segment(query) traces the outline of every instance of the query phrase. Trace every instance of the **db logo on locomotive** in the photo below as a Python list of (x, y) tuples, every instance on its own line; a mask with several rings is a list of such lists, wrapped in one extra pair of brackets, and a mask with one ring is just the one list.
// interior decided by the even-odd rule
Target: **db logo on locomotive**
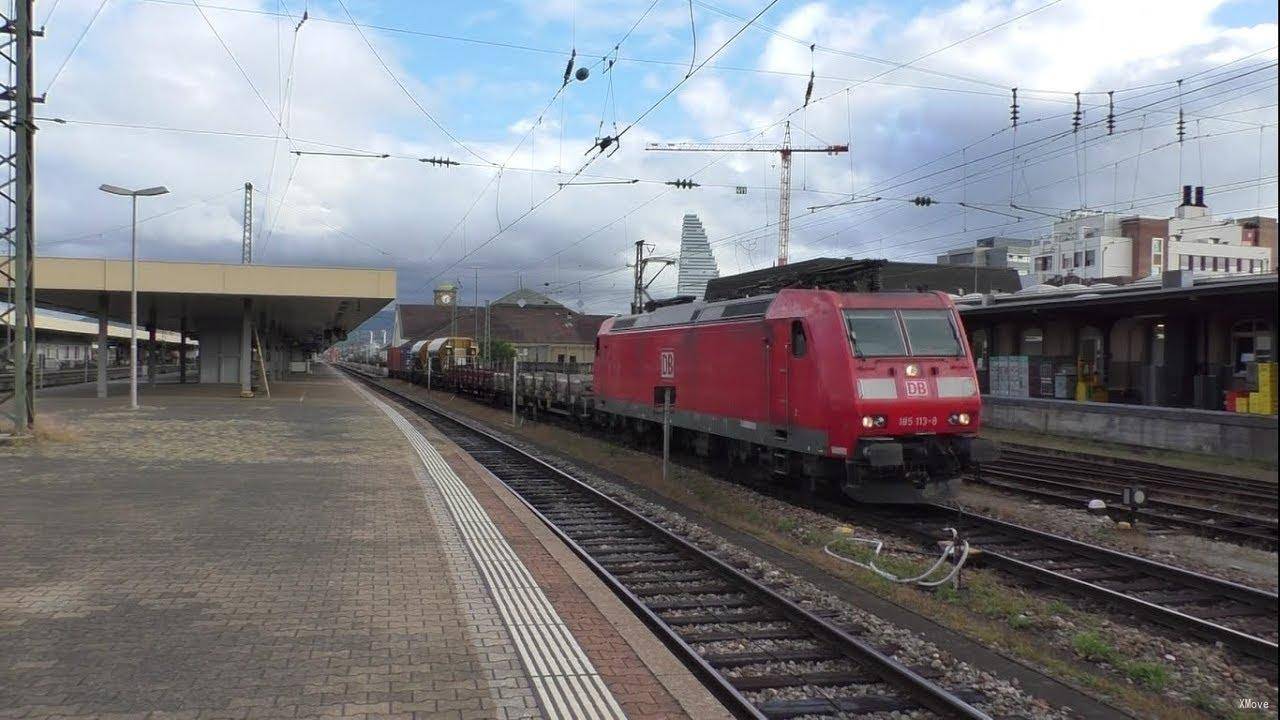
[(928, 397), (928, 384), (926, 380), (905, 380), (905, 396), (912, 397)]
[(660, 376), (664, 379), (674, 379), (675, 373), (675, 355), (673, 349), (662, 349), (660, 352)]

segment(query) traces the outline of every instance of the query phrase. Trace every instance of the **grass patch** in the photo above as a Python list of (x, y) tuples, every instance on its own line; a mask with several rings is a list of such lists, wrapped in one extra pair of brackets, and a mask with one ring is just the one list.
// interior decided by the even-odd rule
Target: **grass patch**
[(1012, 629), (1019, 630), (1029, 629), (1035, 625), (1034, 620), (1028, 616), (1023, 614), (1017, 614), (1009, 617), (1007, 621), (1009, 625)]
[(1106, 642), (1094, 631), (1085, 631), (1074, 636), (1072, 640), (1072, 646), (1077, 655), (1091, 661), (1115, 664), (1116, 652), (1112, 646)]
[(1144, 687), (1157, 692), (1161, 691), (1167, 686), (1169, 679), (1168, 669), (1161, 663), (1123, 658), (1113, 647), (1093, 631), (1085, 631), (1073, 636), (1072, 647), (1078, 655), (1088, 660), (1107, 663), (1117, 668), (1132, 681)]
[(1128, 677), (1143, 686), (1158, 692), (1162, 690), (1167, 686), (1169, 678), (1168, 671), (1164, 665), (1154, 662), (1140, 661), (1124, 662), (1122, 668)]

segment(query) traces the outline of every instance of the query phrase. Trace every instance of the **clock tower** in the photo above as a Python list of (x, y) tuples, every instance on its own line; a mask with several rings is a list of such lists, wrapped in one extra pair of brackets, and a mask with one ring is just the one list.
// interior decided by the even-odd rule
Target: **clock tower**
[(451, 306), (455, 304), (457, 299), (457, 286), (451, 283), (445, 283), (438, 286), (434, 292), (434, 304), (442, 306)]

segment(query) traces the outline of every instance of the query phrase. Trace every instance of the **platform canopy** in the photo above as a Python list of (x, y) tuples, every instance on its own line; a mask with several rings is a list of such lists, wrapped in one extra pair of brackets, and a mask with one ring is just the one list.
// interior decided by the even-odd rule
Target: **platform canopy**
[[(144, 261), (138, 262), (139, 324), (145, 326), (154, 321), (157, 330), (182, 331), (198, 337), (204, 331), (239, 325), (246, 299), (250, 299), (253, 317), (266, 321), (278, 337), (297, 348), (320, 349), (340, 339), (395, 298), (396, 280), (395, 270), (381, 269), (245, 265), (188, 262)], [(38, 257), (34, 268), (37, 305), (97, 317), (105, 296), (108, 319), (129, 322), (130, 262), (126, 260)]]

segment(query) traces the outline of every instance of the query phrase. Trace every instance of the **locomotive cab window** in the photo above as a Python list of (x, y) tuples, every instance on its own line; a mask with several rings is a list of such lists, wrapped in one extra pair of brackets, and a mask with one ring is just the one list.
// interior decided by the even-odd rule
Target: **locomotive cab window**
[(911, 354), (917, 356), (944, 356), (953, 357), (963, 355), (963, 350), (949, 312), (938, 310), (902, 310), (901, 315), (911, 349)]
[(804, 357), (807, 352), (807, 340), (804, 328), (803, 322), (799, 320), (794, 320), (791, 325), (791, 343), (792, 355), (795, 357)]
[(862, 357), (891, 356), (905, 356), (907, 352), (900, 325), (895, 312), (890, 310), (846, 310), (844, 314), (849, 337), (855, 355)]

